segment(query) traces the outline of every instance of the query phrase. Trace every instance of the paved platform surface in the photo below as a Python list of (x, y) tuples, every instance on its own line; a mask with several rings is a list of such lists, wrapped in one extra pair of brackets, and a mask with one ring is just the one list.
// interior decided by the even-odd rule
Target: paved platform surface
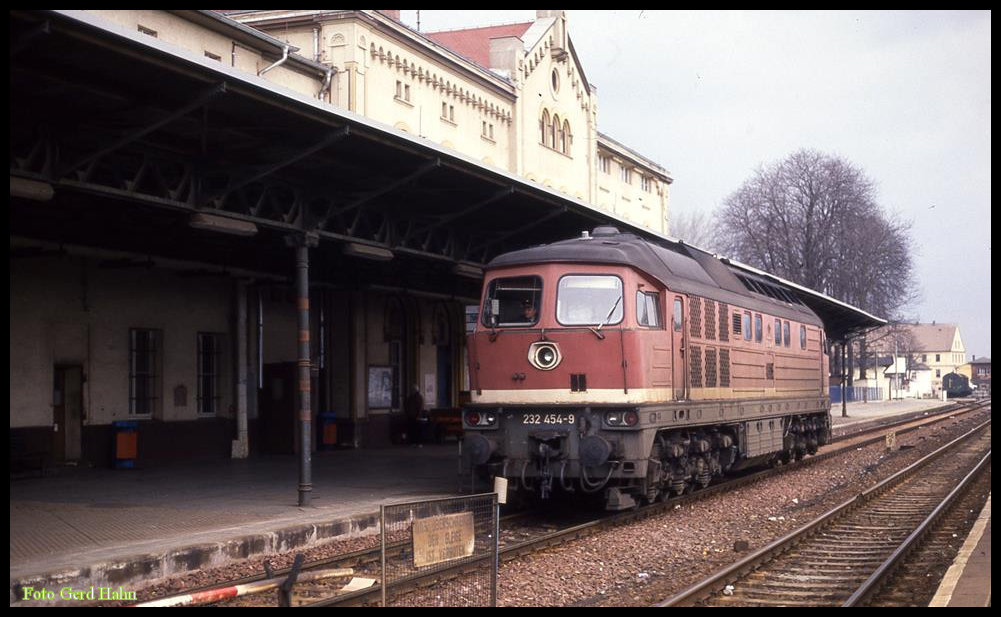
[[(337, 536), (376, 532), (379, 505), (452, 495), (459, 492), (458, 445), (452, 444), (370, 450), (344, 450), (314, 454), (312, 504), (306, 508), (297, 507), (298, 461), (292, 456), (217, 461), (132, 470), (121, 470), (62, 467), (45, 477), (12, 480), (10, 486), (10, 601), (15, 603), (15, 585), (24, 584), (42, 587), (106, 585), (138, 588), (136, 581), (166, 577), (190, 569), (207, 567), (256, 554), (287, 550)], [(939, 401), (902, 401), (848, 404), (848, 418), (842, 417), (839, 405), (831, 411), (835, 427), (892, 415), (919, 413), (944, 404)]]
[(374, 532), (377, 528), (379, 505), (452, 495), (458, 492), (458, 445), (452, 444), (372, 450), (347, 450), (315, 453), (313, 457), (313, 493), (310, 507), (297, 507), (298, 460), (292, 456), (216, 461), (150, 469), (120, 470), (63, 467), (43, 478), (15, 479), (10, 483), (10, 568), (11, 602), (15, 601), (13, 587), (19, 583), (51, 588), (55, 585), (126, 585), (135, 580), (163, 577), (192, 568), (207, 567), (252, 554), (286, 550), (330, 537)]
[(953, 564), (945, 576), (935, 596), (929, 606), (936, 607), (986, 607), (992, 604), (991, 589), (991, 498), (989, 498)]

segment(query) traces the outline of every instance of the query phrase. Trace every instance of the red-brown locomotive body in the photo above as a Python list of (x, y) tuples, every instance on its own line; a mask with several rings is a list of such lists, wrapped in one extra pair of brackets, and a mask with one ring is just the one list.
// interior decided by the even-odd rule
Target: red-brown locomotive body
[(704, 485), (729, 470), (770, 460), (799, 458), (830, 439), (827, 366), (822, 321), (786, 289), (753, 274), (734, 269), (713, 256), (682, 244), (656, 244), (611, 228), (597, 228), (593, 235), (502, 255), (488, 265), (478, 321), (468, 343), (472, 402), (464, 411), (465, 449), (473, 464), (493, 475), (506, 476), (515, 492), (546, 498), (555, 492), (600, 494), (608, 509), (620, 509)]

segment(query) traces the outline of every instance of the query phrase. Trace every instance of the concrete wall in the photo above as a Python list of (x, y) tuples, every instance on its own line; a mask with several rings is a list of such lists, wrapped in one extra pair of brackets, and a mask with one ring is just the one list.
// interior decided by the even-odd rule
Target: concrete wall
[[(232, 285), (226, 280), (179, 278), (176, 273), (159, 269), (102, 267), (97, 259), (69, 258), (12, 259), (10, 269), (10, 427), (51, 426), (54, 365), (59, 364), (81, 364), (86, 378), (84, 390), (84, 425), (99, 425), (129, 419), (129, 328), (159, 329), (162, 333), (161, 409), (154, 419), (168, 421), (194, 420), (204, 416), (197, 412), (197, 336), (199, 332), (222, 334), (227, 352), (234, 342), (231, 327)], [(223, 353), (220, 379), (221, 415), (228, 415), (232, 400), (232, 353)], [(179, 385), (187, 391), (186, 401), (175, 401), (174, 391)]]

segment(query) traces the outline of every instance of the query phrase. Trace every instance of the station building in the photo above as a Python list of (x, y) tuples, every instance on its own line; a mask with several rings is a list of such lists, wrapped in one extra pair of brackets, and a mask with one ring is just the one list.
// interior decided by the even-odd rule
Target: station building
[(401, 24), (395, 11), (75, 11), (11, 11), (10, 453), (12, 469), (65, 461), (110, 465), (123, 434), (137, 434), (136, 463), (288, 453), (325, 446), (379, 447), (405, 439), (404, 401), (416, 387), (427, 409), (457, 409), (469, 394), (464, 342), (466, 307), (477, 303), (483, 265), (499, 253), (564, 238), (605, 223), (641, 234), (666, 235), (670, 173), (599, 131), (597, 97), (574, 51), (564, 11), (539, 11), (533, 23), (443, 33), (421, 33)]

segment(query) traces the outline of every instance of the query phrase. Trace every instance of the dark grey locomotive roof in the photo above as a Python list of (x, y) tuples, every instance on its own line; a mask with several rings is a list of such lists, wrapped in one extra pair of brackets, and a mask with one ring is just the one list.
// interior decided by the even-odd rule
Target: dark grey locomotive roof
[(746, 266), (719, 257), (681, 242), (653, 242), (629, 233), (621, 233), (613, 227), (598, 227), (593, 233), (567, 240), (508, 253), (497, 257), (487, 265), (487, 269), (538, 263), (595, 263), (621, 265), (633, 267), (654, 278), (673, 291), (698, 295), (733, 305), (824, 327), (831, 338), (840, 338), (851, 332), (880, 325), (885, 322), (862, 311), (816, 292)]

